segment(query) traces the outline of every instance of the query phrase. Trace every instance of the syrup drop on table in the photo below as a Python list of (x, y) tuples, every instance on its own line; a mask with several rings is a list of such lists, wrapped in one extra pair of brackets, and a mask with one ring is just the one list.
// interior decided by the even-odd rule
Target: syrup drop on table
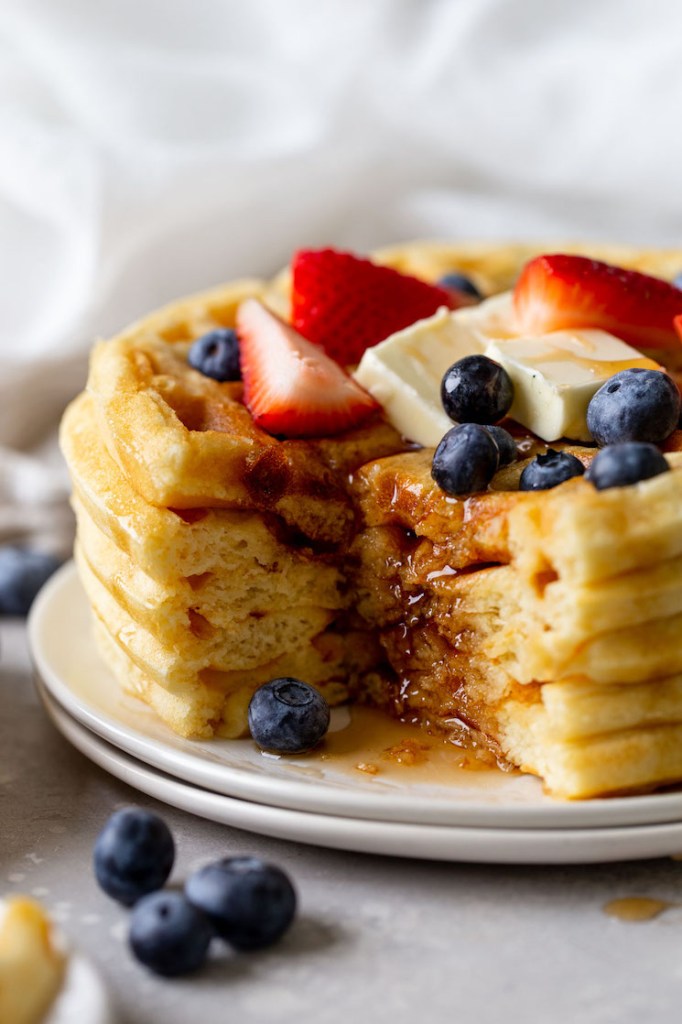
[(604, 905), (603, 910), (609, 916), (614, 917), (622, 921), (633, 922), (649, 921), (658, 916), (666, 910), (679, 905), (675, 903), (646, 897), (627, 897), (613, 900)]

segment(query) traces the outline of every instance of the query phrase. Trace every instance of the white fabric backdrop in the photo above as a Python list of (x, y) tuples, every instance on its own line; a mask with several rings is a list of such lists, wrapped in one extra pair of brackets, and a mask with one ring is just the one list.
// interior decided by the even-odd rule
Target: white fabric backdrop
[(107, 335), (158, 303), (234, 276), (275, 271), (300, 244), (331, 243), (362, 248), (413, 237), (600, 238), (646, 244), (682, 244), (682, 61), (682, 5), (670, 0), (319, 0), (0, 0), (0, 539), (25, 536), (59, 548), (69, 543), (63, 472), (53, 453), (54, 430), (61, 408), (83, 383), (86, 351), (95, 335)]

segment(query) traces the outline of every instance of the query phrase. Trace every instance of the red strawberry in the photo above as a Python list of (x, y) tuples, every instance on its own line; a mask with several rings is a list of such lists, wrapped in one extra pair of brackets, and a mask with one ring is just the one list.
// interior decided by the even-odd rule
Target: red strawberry
[(240, 359), (244, 388), (244, 400), (257, 425), (268, 432), (289, 437), (317, 437), (335, 434), (358, 425), (376, 413), (379, 407), (375, 400), (351, 378), (341, 367), (255, 299), (248, 299), (238, 307), (236, 323), (240, 346)]
[(637, 347), (656, 349), (675, 347), (680, 345), (673, 324), (674, 317), (682, 312), (682, 291), (663, 280), (580, 256), (559, 254), (539, 256), (525, 266), (514, 288), (514, 303), (519, 326), (524, 334), (538, 334), (566, 328), (598, 328), (610, 332)]
[(432, 316), (441, 305), (456, 308), (464, 302), (445, 289), (353, 255), (328, 248), (320, 250), (302, 250), (295, 254), (292, 263), (292, 323), (297, 330), (342, 365), (357, 364), (366, 349), (420, 319)]

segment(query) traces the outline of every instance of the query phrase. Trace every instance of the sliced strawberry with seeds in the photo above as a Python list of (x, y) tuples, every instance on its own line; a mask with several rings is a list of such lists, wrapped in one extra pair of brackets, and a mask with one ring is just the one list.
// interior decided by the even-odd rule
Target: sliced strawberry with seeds
[(525, 334), (537, 335), (568, 328), (598, 328), (607, 331), (640, 348), (662, 349), (680, 346), (673, 324), (674, 317), (682, 313), (682, 291), (664, 280), (580, 256), (557, 254), (537, 257), (525, 266), (514, 288), (514, 303), (519, 329)]
[(378, 412), (379, 407), (375, 400), (318, 347), (309, 342), (255, 299), (248, 299), (238, 307), (236, 323), (240, 346), (240, 360), (244, 389), (244, 401), (257, 425), (270, 433), (290, 437), (318, 437), (332, 435), (359, 425)]
[(457, 308), (464, 303), (464, 299), (443, 288), (351, 254), (329, 248), (320, 250), (302, 250), (295, 254), (292, 264), (292, 323), (297, 330), (343, 366), (359, 363), (365, 350), (418, 320), (431, 316), (442, 306)]

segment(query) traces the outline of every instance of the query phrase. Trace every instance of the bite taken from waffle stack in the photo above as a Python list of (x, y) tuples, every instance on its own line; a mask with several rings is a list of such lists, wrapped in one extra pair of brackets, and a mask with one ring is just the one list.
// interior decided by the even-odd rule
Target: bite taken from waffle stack
[[(682, 312), (682, 293), (666, 282), (682, 267), (682, 253), (561, 246), (561, 256), (541, 256), (548, 247), (416, 244), (377, 253), (372, 262), (329, 250), (298, 253), (292, 269), (272, 282), (247, 280), (176, 303), (94, 348), (87, 388), (64, 414), (61, 443), (71, 472), (78, 525), (76, 557), (102, 655), (125, 690), (145, 700), (172, 729), (187, 737), (239, 737), (247, 732), (247, 707), (256, 687), (277, 677), (294, 677), (317, 687), (331, 705), (350, 700), (370, 703), (542, 778), (551, 794), (574, 798), (647, 789), (682, 780), (682, 464), (676, 375), (682, 365), (674, 321)], [(474, 357), (511, 381), (504, 439), (486, 430), (501, 417), (456, 417), (456, 396), (441, 396), (441, 381), (451, 365)], [(646, 412), (659, 435), (609, 437), (631, 420), (599, 405), (599, 395), (623, 370), (663, 384), (671, 401)], [(644, 442), (646, 450), (613, 456), (613, 441)], [(464, 418), (471, 425), (444, 446), (440, 438)], [(445, 276), (456, 269), (472, 287)]]

